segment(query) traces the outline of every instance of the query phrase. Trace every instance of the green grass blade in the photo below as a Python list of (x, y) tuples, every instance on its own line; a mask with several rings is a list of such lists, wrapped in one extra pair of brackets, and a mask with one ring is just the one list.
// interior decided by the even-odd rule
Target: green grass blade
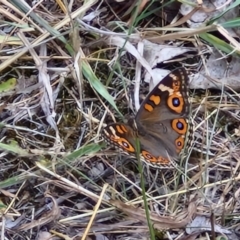
[(19, 147), (17, 142), (13, 140), (8, 144), (0, 143), (0, 149), (5, 150), (5, 151), (14, 153), (20, 156), (26, 156), (30, 155), (27, 150), (23, 149), (20, 147)]
[(145, 212), (148, 225), (150, 236), (151, 240), (155, 240), (155, 235), (151, 219), (150, 218), (150, 213), (148, 208), (148, 204), (145, 187), (145, 183), (142, 164), (140, 157), (140, 142), (138, 138), (136, 138), (136, 157), (138, 161), (138, 167), (141, 178), (140, 181), (142, 191), (142, 195), (143, 199)]
[(83, 60), (81, 63), (82, 63), (82, 70), (83, 74), (87, 79), (91, 85), (101, 96), (107, 100), (118, 113), (122, 118), (123, 118), (122, 114), (121, 114), (116, 105), (113, 98), (108, 92), (105, 87), (99, 80), (93, 72), (91, 68), (87, 62)]
[(28, 177), (26, 174), (22, 174), (24, 175), (15, 176), (7, 179), (0, 182), (0, 189), (2, 189), (13, 186), (17, 184), (19, 184), (25, 180), (29, 177), (31, 176), (29, 175)]
[(207, 25), (211, 25), (212, 24), (224, 15), (229, 11), (234, 8), (238, 6), (239, 4), (240, 6), (240, 0), (237, 0), (234, 2), (227, 8), (217, 16), (216, 16), (208, 21)]
[(232, 54), (238, 57), (240, 57), (240, 52), (235, 50), (234, 49), (233, 47), (224, 41), (218, 38), (211, 34), (207, 33), (202, 33), (204, 34), (200, 34), (200, 37), (212, 45), (216, 48), (226, 53), (227, 54)]
[(84, 155), (91, 155), (99, 151), (102, 147), (101, 145), (97, 144), (91, 144), (84, 146), (78, 149), (70, 154), (64, 158), (65, 160), (70, 161), (80, 157)]
[(12, 90), (16, 87), (17, 83), (17, 82), (16, 78), (11, 78), (7, 80), (8, 81), (2, 82), (0, 84), (0, 93), (5, 92)]
[(230, 28), (239, 27), (240, 25), (240, 18), (237, 18), (230, 20), (226, 22), (219, 24), (220, 25), (225, 28)]

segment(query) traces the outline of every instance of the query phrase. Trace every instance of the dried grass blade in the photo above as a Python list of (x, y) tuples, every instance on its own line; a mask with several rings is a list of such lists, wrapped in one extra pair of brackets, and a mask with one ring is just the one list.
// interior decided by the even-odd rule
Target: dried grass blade
[(51, 198), (53, 203), (53, 205), (52, 210), (43, 215), (39, 220), (33, 220), (32, 222), (25, 224), (21, 225), (18, 229), (20, 231), (26, 231), (35, 227), (39, 227), (48, 223), (52, 222), (52, 221), (57, 219), (58, 218), (60, 214), (60, 210), (57, 203), (53, 197), (49, 195), (46, 196), (50, 198)]
[[(175, 228), (173, 229), (185, 227), (192, 219), (192, 218), (196, 211), (196, 206), (194, 202), (192, 202), (194, 201), (190, 202), (187, 210), (185, 210), (176, 217), (177, 216), (171, 217), (173, 216), (159, 216), (158, 214), (154, 213), (150, 213), (150, 218), (154, 225), (154, 228), (161, 230), (166, 229), (170, 229)], [(114, 206), (120, 209), (125, 213), (132, 218), (137, 219), (142, 222), (146, 224), (146, 219), (145, 212), (143, 209), (137, 208), (130, 205), (128, 205), (120, 201), (111, 200), (110, 203)]]

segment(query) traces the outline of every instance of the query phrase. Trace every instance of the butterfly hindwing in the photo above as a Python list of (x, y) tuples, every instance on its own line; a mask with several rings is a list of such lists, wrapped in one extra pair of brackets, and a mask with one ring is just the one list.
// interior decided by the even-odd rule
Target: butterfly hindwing
[(134, 132), (131, 127), (127, 125), (122, 123), (112, 123), (114, 124), (110, 124), (106, 127), (105, 127), (103, 131), (104, 135), (103, 135), (106, 140), (111, 143), (126, 151), (130, 153), (135, 153), (134, 138)]

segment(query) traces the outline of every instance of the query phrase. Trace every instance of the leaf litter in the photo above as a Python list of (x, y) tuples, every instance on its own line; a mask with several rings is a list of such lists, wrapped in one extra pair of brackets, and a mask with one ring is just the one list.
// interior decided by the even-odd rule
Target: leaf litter
[[(239, 62), (238, 22), (235, 14), (239, 1), (213, 1), (214, 6), (209, 7), (207, 1), (194, 1), (187, 6), (189, 11), (183, 12), (184, 5), (166, 2), (163, 8), (159, 2), (141, 1), (132, 3), (113, 1), (92, 1), (80, 2), (66, 6), (63, 1), (39, 2), (28, 5), (27, 1), (1, 1), (2, 14), (1, 37), (0, 88), (1, 106), (0, 110), (1, 124), (1, 142), (0, 175), (2, 228), (1, 235), (8, 239), (94, 239), (145, 239), (149, 239), (149, 228), (143, 202), (139, 170), (134, 157), (126, 155), (105, 145), (100, 135), (101, 128), (113, 118), (121, 121), (122, 115), (129, 116), (129, 87), (134, 86), (133, 113), (137, 110), (143, 97), (170, 71), (178, 67), (185, 67), (190, 73), (192, 116), (195, 127), (195, 139), (191, 153), (177, 169), (162, 170), (143, 165), (147, 203), (150, 211), (149, 216), (156, 239), (194, 239), (213, 238), (237, 239), (239, 226), (239, 162), (240, 148), (239, 123), (240, 119), (238, 66)], [(207, 15), (198, 26), (191, 25), (191, 21)], [(136, 16), (134, 12), (136, 4), (140, 4)]]

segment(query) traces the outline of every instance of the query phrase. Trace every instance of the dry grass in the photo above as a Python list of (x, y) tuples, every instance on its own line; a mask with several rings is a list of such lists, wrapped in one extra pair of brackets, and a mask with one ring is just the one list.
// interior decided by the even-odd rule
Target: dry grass
[[(126, 45), (127, 53), (115, 46), (122, 43), (113, 37), (127, 38), (129, 31), (126, 23), (131, 25), (135, 18), (133, 5), (125, 2), (117, 3), (94, 1), (75, 1), (67, 6), (61, 1), (40, 1), (32, 8), (24, 8), (24, 1), (15, 1), (0, 1), (1, 19), (1, 49), (0, 62), (1, 82), (5, 82), (4, 89), (0, 91), (1, 101), (0, 111), (1, 129), (0, 187), (1, 191), (1, 239), (94, 239), (137, 239), (149, 239), (149, 229), (144, 208), (139, 167), (136, 160), (104, 145), (100, 134), (105, 122), (111, 122), (115, 119), (120, 120), (120, 114), (129, 115), (129, 107), (127, 99), (128, 88), (135, 76), (136, 59), (141, 61)], [(240, 173), (240, 117), (239, 94), (230, 89), (225, 88), (221, 90), (191, 90), (192, 116), (195, 124), (195, 139), (193, 149), (177, 169), (162, 170), (143, 165), (144, 186), (146, 191), (145, 198), (150, 210), (149, 217), (153, 226), (156, 239), (214, 239), (220, 236), (236, 238), (240, 228)], [(131, 29), (128, 40), (133, 44), (143, 37), (156, 43), (164, 41), (193, 47), (202, 40), (195, 35), (211, 29), (217, 28), (213, 25), (197, 30), (181, 31), (183, 24), (187, 21), (185, 17), (171, 25), (155, 15), (146, 16), (139, 14), (142, 18)], [(190, 55), (184, 55), (180, 64), (178, 60), (162, 65), (170, 70), (183, 65), (193, 73), (197, 72), (200, 59), (206, 59), (208, 53), (198, 56), (194, 53)], [(172, 27), (178, 27), (179, 31), (169, 32), (155, 26), (160, 23)], [(187, 227), (198, 215), (200, 223), (191, 230)], [(171, 13), (175, 15), (174, 11), (167, 14), (172, 20)], [(99, 14), (92, 19), (93, 14)]]

